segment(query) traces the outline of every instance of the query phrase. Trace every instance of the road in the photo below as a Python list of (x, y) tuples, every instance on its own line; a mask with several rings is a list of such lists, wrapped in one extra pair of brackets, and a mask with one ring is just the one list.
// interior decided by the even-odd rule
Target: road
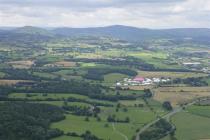
[[(168, 120), (169, 122), (170, 118), (170, 117), (183, 110), (183, 107), (176, 107), (178, 108), (174, 108), (173, 111), (172, 111), (165, 115), (160, 118), (157, 119), (149, 123), (142, 128), (141, 128), (139, 132), (137, 133), (136, 138), (135, 140), (140, 140), (140, 139), (139, 135), (146, 130), (151, 126), (157, 122), (162, 118)], [(188, 105), (183, 106), (186, 107), (190, 106), (196, 103), (198, 101), (196, 100), (192, 102), (187, 104)]]

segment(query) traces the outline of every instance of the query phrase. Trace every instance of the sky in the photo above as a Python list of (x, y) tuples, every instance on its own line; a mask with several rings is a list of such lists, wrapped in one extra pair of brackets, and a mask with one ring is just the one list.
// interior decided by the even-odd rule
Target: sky
[(143, 28), (152, 28), (156, 29), (167, 28), (210, 28), (210, 0), (0, 0), (0, 26), (13, 26), (17, 27), (22, 26), (54, 27), (93, 27), (115, 25), (122, 25), (133, 26)]

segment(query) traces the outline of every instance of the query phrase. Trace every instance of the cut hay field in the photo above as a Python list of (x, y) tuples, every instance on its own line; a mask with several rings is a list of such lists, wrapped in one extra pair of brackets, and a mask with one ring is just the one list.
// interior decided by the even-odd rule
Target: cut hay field
[(160, 87), (154, 90), (154, 96), (153, 98), (158, 101), (162, 102), (166, 101), (170, 101), (171, 102), (173, 106), (175, 106), (179, 104), (181, 104), (187, 101), (200, 97), (210, 96), (210, 87)]
[(34, 65), (34, 61), (30, 60), (24, 60), (20, 61), (14, 61), (8, 62), (6, 63), (12, 65), (12, 67), (22, 69), (27, 69), (31, 68), (32, 65)]
[(151, 78), (155, 77), (158, 78), (164, 77), (167, 78), (181, 78), (185, 79), (183, 78), (196, 77), (204, 77), (209, 75), (207, 74), (202, 73), (188, 72), (159, 72), (143, 71), (139, 71), (138, 74), (138, 76), (141, 76)]
[(150, 89), (154, 86), (153, 85), (150, 85), (146, 86), (129, 86), (129, 89), (134, 90), (141, 90), (139, 91), (146, 89)]
[(76, 66), (76, 63), (75, 62), (63, 61), (59, 61), (54, 63), (56, 66), (67, 67), (72, 67)]
[(14, 85), (21, 82), (31, 82), (33, 81), (27, 80), (6, 80), (0, 79), (0, 85)]

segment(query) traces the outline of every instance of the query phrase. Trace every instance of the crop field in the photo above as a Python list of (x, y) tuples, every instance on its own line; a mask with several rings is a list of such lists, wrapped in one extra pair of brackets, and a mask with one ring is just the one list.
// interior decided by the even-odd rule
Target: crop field
[(156, 77), (159, 78), (163, 77), (168, 78), (181, 78), (185, 79), (183, 78), (196, 77), (203, 77), (208, 76), (208, 74), (191, 72), (157, 72), (143, 71), (139, 71), (138, 74), (138, 76), (142, 76), (150, 78)]
[(202, 97), (210, 96), (210, 87), (161, 87), (154, 90), (155, 94), (154, 95), (154, 99), (161, 102), (166, 101), (170, 101), (174, 106), (185, 102), (191, 100), (195, 98)]

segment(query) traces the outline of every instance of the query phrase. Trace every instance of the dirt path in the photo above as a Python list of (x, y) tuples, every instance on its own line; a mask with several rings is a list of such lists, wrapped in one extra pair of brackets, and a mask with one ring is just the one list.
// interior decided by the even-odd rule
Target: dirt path
[(119, 131), (115, 128), (115, 124), (113, 122), (112, 124), (113, 130), (124, 138), (124, 140), (128, 140), (128, 137), (126, 135)]

